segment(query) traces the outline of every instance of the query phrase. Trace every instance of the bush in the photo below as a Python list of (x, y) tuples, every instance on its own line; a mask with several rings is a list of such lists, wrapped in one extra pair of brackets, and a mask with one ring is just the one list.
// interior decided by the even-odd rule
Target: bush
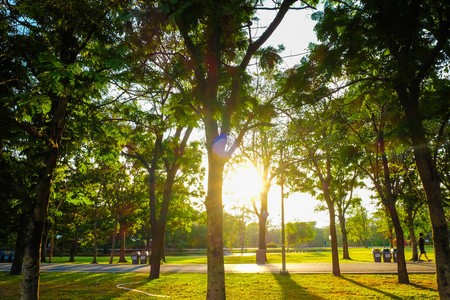
[(266, 245), (268, 249), (269, 248), (279, 248), (279, 245), (273, 242), (269, 243)]

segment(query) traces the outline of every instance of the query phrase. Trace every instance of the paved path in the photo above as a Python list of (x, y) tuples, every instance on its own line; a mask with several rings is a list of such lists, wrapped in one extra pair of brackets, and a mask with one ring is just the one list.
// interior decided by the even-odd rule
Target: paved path
[[(82, 272), (105, 273), (126, 273), (130, 272), (139, 273), (149, 273), (149, 265), (115, 264), (111, 265), (107, 264), (71, 264), (43, 263), (41, 266), (41, 272)], [(397, 274), (397, 263), (376, 263), (340, 263), (341, 274)], [(225, 271), (228, 273), (279, 273), (281, 269), (281, 264), (267, 264), (263, 265), (249, 264), (225, 264)], [(286, 267), (289, 273), (308, 274), (324, 274), (333, 272), (331, 263), (288, 263)], [(161, 273), (207, 273), (207, 266), (204, 264), (184, 264), (182, 265), (170, 264), (161, 265)], [(436, 273), (435, 262), (426, 262), (418, 263), (408, 262), (407, 267), (408, 273)], [(0, 263), (0, 272), (9, 272), (12, 263)]]

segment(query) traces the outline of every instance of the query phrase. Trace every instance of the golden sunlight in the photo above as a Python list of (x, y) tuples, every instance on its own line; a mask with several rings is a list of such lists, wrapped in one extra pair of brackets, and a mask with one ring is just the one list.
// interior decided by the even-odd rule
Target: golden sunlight
[(255, 168), (250, 164), (236, 166), (238, 167), (229, 171), (225, 178), (223, 188), (223, 201), (226, 210), (230, 210), (236, 207), (243, 207), (252, 208), (252, 198), (256, 197), (259, 198), (259, 193), (262, 186), (261, 180)]

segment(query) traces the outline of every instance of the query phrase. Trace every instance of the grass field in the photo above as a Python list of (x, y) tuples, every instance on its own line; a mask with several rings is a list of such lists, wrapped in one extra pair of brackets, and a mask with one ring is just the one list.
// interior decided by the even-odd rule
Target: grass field
[[(306, 275), (294, 274), (286, 276), (275, 274), (226, 274), (226, 287), (227, 299), (372, 299), (438, 299), (435, 275), (410, 275), (411, 285), (398, 284), (396, 275), (345, 275), (338, 277), (331, 275)], [(147, 274), (107, 274), (77, 273), (41, 273), (40, 299), (165, 299), (153, 297), (137, 292), (117, 288), (118, 284), (129, 283), (125, 287), (152, 294), (170, 296), (170, 299), (206, 299), (206, 274), (162, 274), (160, 279), (149, 281)], [(19, 299), (21, 276), (10, 276), (0, 272), (0, 299)]]
[[(436, 276), (428, 274), (409, 274), (411, 285), (397, 284), (397, 275), (344, 275), (340, 277), (336, 277), (330, 274), (312, 275), (293, 274), (286, 276), (278, 274), (226, 274), (226, 285), (227, 299), (386, 299), (439, 299), (436, 284)], [(140, 292), (170, 296), (170, 299), (204, 299), (206, 295), (206, 284), (207, 276), (203, 274), (162, 274), (160, 279), (149, 281), (148, 274), (119, 273), (115, 274), (97, 273), (41, 273), (40, 299), (160, 299)], [(299, 263), (331, 262), (331, 249), (308, 249), (308, 251), (287, 254), (287, 263)], [(10, 276), (5, 273), (0, 273), (0, 299), (19, 299), (21, 276)], [(174, 255), (167, 257), (167, 264), (199, 264), (206, 263), (206, 255), (190, 255), (186, 256)], [(341, 263), (364, 262), (373, 262), (373, 257), (370, 249), (360, 248), (350, 248), (351, 260), (340, 260)], [(225, 263), (255, 263), (255, 255), (235, 255), (225, 256)], [(268, 255), (269, 263), (281, 263), (281, 254), (277, 251)], [(92, 257), (85, 256), (76, 256), (76, 263), (92, 263)], [(53, 257), (53, 263), (67, 263), (69, 257)], [(434, 258), (433, 246), (427, 246), (428, 257)], [(117, 284), (130, 283), (122, 287), (142, 291), (138, 292), (118, 288)], [(98, 261), (105, 264), (109, 262), (109, 257), (100, 256)], [(407, 247), (406, 257), (411, 258), (411, 249)], [(131, 257), (127, 258), (131, 264)]]
[[(331, 248), (317, 248), (315, 249), (303, 249), (304, 252), (286, 253), (286, 263), (314, 263), (331, 262)], [(340, 263), (369, 262), (373, 261), (372, 249), (362, 248), (350, 248), (349, 251), (351, 260), (342, 260), (342, 249), (340, 249)], [(166, 264), (207, 264), (206, 255), (187, 255), (183, 256), (179, 255), (175, 255), (171, 256), (166, 256)], [(225, 255), (225, 264), (237, 264), (256, 263), (256, 259), (255, 255), (248, 255), (248, 254), (241, 256), (240, 253), (234, 253), (234, 255)], [(268, 263), (281, 263), (281, 254), (278, 250), (276, 253), (267, 253)], [(92, 262), (92, 257), (86, 256), (77, 256), (75, 259), (75, 263), (87, 264)], [(53, 263), (68, 263), (68, 257), (62, 257), (53, 257)], [(429, 258), (434, 260), (434, 251), (433, 246), (426, 246), (427, 254)], [(109, 256), (99, 256), (97, 261), (105, 264), (109, 262)], [(407, 261), (412, 256), (410, 247), (406, 247), (405, 249)], [(131, 263), (131, 256), (127, 256), (128, 263)], [(117, 262), (118, 258), (113, 261)]]

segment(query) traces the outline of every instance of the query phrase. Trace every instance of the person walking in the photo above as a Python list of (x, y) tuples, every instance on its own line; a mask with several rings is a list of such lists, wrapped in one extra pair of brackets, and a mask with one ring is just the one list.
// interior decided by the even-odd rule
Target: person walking
[(420, 254), (418, 258), (418, 262), (422, 262), (420, 258), (423, 254), (428, 261), (429, 262), (433, 261), (432, 260), (428, 258), (424, 248), (425, 244), (429, 244), (430, 243), (426, 243), (423, 237), (423, 233), (420, 233), (419, 236), (419, 246)]

